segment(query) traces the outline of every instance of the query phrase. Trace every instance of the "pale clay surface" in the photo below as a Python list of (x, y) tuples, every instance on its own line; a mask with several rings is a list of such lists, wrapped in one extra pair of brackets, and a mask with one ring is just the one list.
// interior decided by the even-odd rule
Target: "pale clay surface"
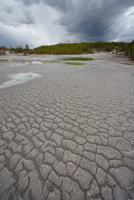
[[(134, 65), (130, 65), (120, 64), (128, 60), (115, 58), (110, 54), (103, 54), (87, 55), (98, 59), (85, 62), (85, 65), (77, 66), (66, 65), (62, 62), (38, 64), (32, 64), (21, 66), (0, 65), (0, 85), (7, 81), (7, 77), (12, 74), (31, 72), (41, 74), (42, 77), (8, 87), (0, 89), (0, 200), (100, 200), (134, 200)], [(59, 56), (47, 56), (43, 56), (16, 57), (10, 56), (0, 57), (2, 59), (32, 59), (53, 60)]]

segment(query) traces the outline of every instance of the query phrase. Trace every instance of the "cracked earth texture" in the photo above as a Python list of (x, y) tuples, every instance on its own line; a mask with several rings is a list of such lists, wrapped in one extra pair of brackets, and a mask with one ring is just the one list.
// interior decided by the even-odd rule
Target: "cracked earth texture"
[(98, 59), (100, 60), (87, 61), (85, 65), (79, 66), (70, 66), (63, 63), (49, 63), (19, 66), (0, 65), (0, 84), (7, 81), (6, 77), (10, 74), (26, 72), (40, 73), (42, 77), (28, 81), (24, 83), (1, 89), (0, 90), (0, 200), (94, 200), (134, 200), (134, 65), (125, 65), (107, 60)]

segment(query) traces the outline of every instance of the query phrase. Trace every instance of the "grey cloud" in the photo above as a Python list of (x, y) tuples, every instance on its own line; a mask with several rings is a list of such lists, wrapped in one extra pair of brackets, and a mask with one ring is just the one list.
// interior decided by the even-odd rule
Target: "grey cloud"
[(16, 47), (18, 45), (16, 41), (16, 40), (11, 37), (6, 35), (0, 34), (0, 46), (4, 46), (9, 47), (10, 44), (12, 47)]
[(17, 2), (24, 2), (22, 3), (28, 6), (32, 5), (33, 4), (37, 4), (42, 0), (14, 0)]
[(31, 24), (35, 24), (35, 20), (34, 19), (29, 12), (26, 12), (24, 17), (21, 19), (20, 18), (20, 23), (23, 24), (27, 24), (27, 25)]
[[(134, 27), (133, 23), (134, 13), (134, 0), (92, 0), (9, 0), (1, 0), (0, 13), (0, 28), (1, 32), (0, 39), (0, 45), (5, 44), (8, 46), (10, 44), (15, 46), (19, 45), (20, 38), (21, 36), (21, 44), (25, 44), (27, 43), (32, 46), (39, 45), (43, 45), (44, 41), (48, 42), (49, 44), (53, 44), (62, 40), (63, 42), (67, 40), (76, 41), (110, 41), (114, 40), (119, 41), (124, 41), (128, 42), (133, 40), (133, 33)], [(11, 30), (15, 30), (16, 35), (13, 34), (15, 33)], [(43, 42), (41, 38), (45, 38)], [(26, 34), (25, 32), (26, 28), (27, 30)], [(23, 37), (25, 33), (26, 37)], [(125, 15), (126, 11), (128, 13)], [(23, 25), (26, 24), (27, 26)]]
[(45, 3), (46, 5), (50, 6), (55, 9), (59, 11), (64, 12), (66, 13), (71, 11), (73, 9), (72, 2), (71, 4), (72, 0), (14, 0), (16, 1), (20, 2), (19, 1), (23, 2), (24, 5), (29, 6), (35, 4), (39, 4), (41, 2)]
[(88, 41), (92, 41), (101, 40), (99, 41), (112, 39), (116, 36), (112, 35), (114, 32), (114, 24), (118, 18), (120, 16), (125, 12), (128, 7), (134, 6), (134, 1), (132, 0), (124, 1), (126, 0), (118, 0), (114, 1), (110, 0), (109, 1), (105, 0), (95, 0), (97, 1), (91, 0), (82, 0), (84, 1), (78, 3), (79, 0), (77, 0), (77, 5), (74, 4), (75, 10), (75, 12), (70, 15), (65, 15), (60, 18), (59, 19), (59, 24), (65, 26), (67, 31), (69, 35), (73, 34), (77, 34), (81, 39)]
[(11, 6), (7, 6), (5, 7), (4, 7), (3, 11), (4, 11), (10, 14), (11, 12), (12, 14), (13, 8)]
[(17, 4), (12, 0), (12, 1), (8, 3), (7, 1), (3, 2), (2, 3), (0, 9), (0, 22), (1, 22), (5, 25), (17, 27), (17, 26), (21, 26), (21, 24), (35, 24), (35, 21), (32, 15), (30, 10), (28, 10), (30, 9), (23, 6), (24, 5)]
[(12, 13), (13, 7), (10, 2), (9, 4), (6, 2), (2, 2), (4, 1), (0, 2), (0, 6), (1, 4), (0, 8), (0, 12), (11, 13)]
[(63, 0), (65, 1), (61, 0), (56, 0), (58, 1), (52, 0), (44, 0), (44, 4), (45, 3), (50, 6), (62, 12), (66, 12), (65, 13), (72, 11), (73, 7), (72, 2), (71, 4), (71, 0)]
[[(24, 34), (22, 30), (22, 35), (20, 34), (16, 35), (15, 33), (15, 37), (12, 33), (10, 35), (9, 33), (5, 31), (5, 33), (6, 34), (0, 34), (0, 46), (4, 46), (9, 47), (11, 44), (11, 47), (14, 47), (22, 45), (24, 48), (26, 44), (30, 44), (28, 45), (31, 46), (33, 45), (30, 40), (29, 38), (25, 37), (25, 38), (21, 36)], [(0, 31), (1, 29), (2, 31), (3, 33), (4, 31), (3, 29), (0, 24)]]

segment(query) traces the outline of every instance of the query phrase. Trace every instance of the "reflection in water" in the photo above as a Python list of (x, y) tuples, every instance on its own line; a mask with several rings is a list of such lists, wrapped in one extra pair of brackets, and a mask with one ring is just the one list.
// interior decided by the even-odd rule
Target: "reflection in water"
[(22, 60), (17, 63), (19, 64), (25, 65), (30, 64), (43, 64), (43, 61), (31, 60)]
[(0, 84), (0, 89), (7, 87), (8, 87), (18, 84), (25, 82), (32, 79), (41, 77), (42, 75), (36, 73), (32, 73), (28, 72), (30, 73), (24, 73), (12, 74), (7, 77), (13, 80), (11, 80), (6, 82), (1, 85)]
[(4, 65), (2, 64), (6, 65), (13, 66), (19, 66), (33, 64), (43, 64), (44, 62), (45, 61), (31, 60), (14, 60), (10, 61), (5, 59), (6, 60), (0, 60), (0, 64)]

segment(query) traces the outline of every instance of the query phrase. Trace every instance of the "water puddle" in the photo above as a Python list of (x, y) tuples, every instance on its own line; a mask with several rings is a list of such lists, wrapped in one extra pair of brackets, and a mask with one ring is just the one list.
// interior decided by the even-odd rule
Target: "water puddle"
[(41, 75), (36, 73), (32, 73), (31, 72), (27, 73), (19, 73), (14, 75), (14, 74), (9, 75), (8, 77), (15, 80), (26, 80), (30, 79), (37, 78), (41, 77)]
[(7, 77), (8, 79), (12, 79), (6, 82), (1, 85), (0, 84), (0, 89), (12, 86), (18, 84), (23, 83), (32, 79), (41, 77), (42, 75), (35, 73), (30, 72), (28, 73), (24, 73), (12, 74)]
[(38, 64), (41, 65), (39, 64), (51, 63), (59, 62), (56, 60), (21, 60), (11, 59), (13, 60), (9, 59), (0, 59), (0, 66), (6, 65), (7, 66), (16, 66), (31, 65), (29, 64), (33, 65)]
[(31, 60), (8, 60), (4, 59), (6, 60), (0, 60), (0, 64), (4, 65), (13, 66), (19, 66), (33, 64), (43, 64), (44, 62), (45, 61)]

